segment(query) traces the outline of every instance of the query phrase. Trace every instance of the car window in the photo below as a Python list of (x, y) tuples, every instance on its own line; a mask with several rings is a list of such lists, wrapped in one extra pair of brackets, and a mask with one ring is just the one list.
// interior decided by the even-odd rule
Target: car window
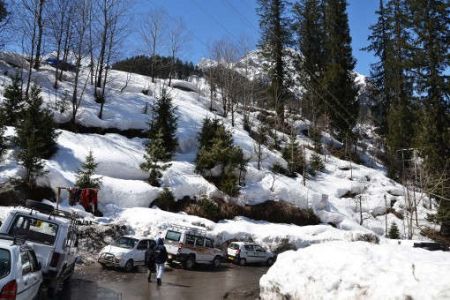
[(156, 247), (156, 242), (153, 240), (149, 240), (149, 244), (151, 249), (152, 249)]
[(27, 252), (29, 256), (30, 264), (31, 262), (32, 271), (35, 272), (39, 270), (37, 257), (36, 256), (34, 251), (32, 250), (27, 251)]
[(170, 241), (174, 241), (176, 242), (180, 241), (181, 235), (181, 233), (176, 231), (168, 230), (166, 234), (166, 235), (165, 239)]
[(137, 249), (140, 250), (147, 250), (148, 248), (148, 242), (147, 240), (143, 240), (142, 242), (141, 240), (137, 246)]
[(253, 245), (244, 245), (245, 250), (250, 251), (254, 251), (254, 249)]
[(213, 248), (213, 243), (211, 239), (206, 239), (205, 242), (205, 247)]
[(53, 223), (52, 223), (29, 216), (17, 215), (12, 226), (9, 232), (10, 235), (23, 237), (24, 239), (32, 241), (49, 245), (53, 245), (56, 239), (56, 235), (58, 231), (58, 225)]
[(255, 246), (255, 250), (259, 252), (265, 252), (265, 250), (260, 246)]
[(5, 277), (10, 273), (11, 265), (11, 255), (9, 251), (9, 250), (4, 249), (0, 249), (0, 279)]
[(135, 247), (135, 246), (138, 241), (137, 239), (126, 237), (121, 237), (113, 243), (113, 245), (122, 248), (131, 249)]
[(235, 243), (231, 243), (229, 247), (230, 248), (234, 250), (238, 250), (239, 249), (239, 245)]
[(195, 244), (196, 246), (203, 247), (204, 245), (204, 239), (205, 241), (204, 237), (196, 237), (196, 244)]
[(186, 235), (186, 244), (189, 245), (194, 245), (195, 243), (195, 237), (193, 235), (187, 234)]
[(22, 275), (25, 275), (31, 272), (32, 272), (32, 265), (30, 261), (29, 255), (27, 251), (21, 251), (20, 255), (21, 257), (22, 271)]

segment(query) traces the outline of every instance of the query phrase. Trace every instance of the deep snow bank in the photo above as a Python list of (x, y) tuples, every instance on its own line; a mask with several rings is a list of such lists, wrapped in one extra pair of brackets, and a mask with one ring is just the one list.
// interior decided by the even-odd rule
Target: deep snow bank
[(280, 255), (277, 261), (260, 280), (261, 299), (450, 299), (450, 294), (450, 252), (431, 252), (406, 246), (391, 244), (375, 245), (363, 242), (352, 242), (339, 241), (314, 245), (295, 251), (289, 251)]

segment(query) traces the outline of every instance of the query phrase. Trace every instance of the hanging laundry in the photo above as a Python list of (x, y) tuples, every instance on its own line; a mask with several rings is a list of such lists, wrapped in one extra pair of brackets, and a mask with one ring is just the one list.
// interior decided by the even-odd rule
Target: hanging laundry
[(80, 197), (80, 202), (81, 204), (87, 212), (92, 212), (92, 209), (90, 203), (90, 189), (82, 189)]

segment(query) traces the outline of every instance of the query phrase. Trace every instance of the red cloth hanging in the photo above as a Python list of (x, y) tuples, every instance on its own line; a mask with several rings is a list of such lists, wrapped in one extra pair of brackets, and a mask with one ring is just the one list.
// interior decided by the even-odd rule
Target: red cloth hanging
[(81, 205), (85, 208), (86, 211), (91, 211), (90, 202), (90, 189), (83, 189), (81, 193), (80, 200)]

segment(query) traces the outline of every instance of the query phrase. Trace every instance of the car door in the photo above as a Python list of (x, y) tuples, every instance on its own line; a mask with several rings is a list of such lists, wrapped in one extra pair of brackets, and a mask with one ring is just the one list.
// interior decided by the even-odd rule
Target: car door
[(203, 262), (208, 261), (208, 254), (205, 247), (204, 248), (205, 238), (200, 236), (196, 236), (195, 239), (195, 246), (196, 260), (199, 262)]
[(254, 247), (255, 251), (255, 262), (262, 263), (266, 261), (267, 259), (267, 251), (263, 248), (260, 246), (257, 245)]
[(245, 258), (247, 262), (252, 263), (250, 262), (255, 262), (255, 255), (254, 246), (252, 245), (244, 245), (244, 254), (243, 258)]
[(21, 269), (17, 275), (17, 298), (15, 299), (22, 300), (26, 300), (34, 298), (33, 292), (32, 277), (33, 268), (32, 270), (32, 264), (30, 260), (30, 257), (27, 251), (20, 249), (20, 258), (21, 264), (20, 262)]
[(32, 269), (31, 273), (29, 275), (29, 287), (30, 291), (33, 296), (33, 297), (38, 294), (42, 281), (42, 274), (40, 265), (34, 252), (31, 248), (27, 252), (29, 257)]
[(145, 263), (145, 253), (147, 250), (149, 246), (149, 241), (147, 240), (141, 240), (137, 245), (134, 251), (133, 259), (135, 263), (135, 265), (144, 265)]
[(207, 238), (205, 240), (205, 252), (207, 256), (208, 257), (206, 257), (209, 262), (212, 262), (216, 254), (215, 251), (214, 247), (213, 242), (211, 239)]

